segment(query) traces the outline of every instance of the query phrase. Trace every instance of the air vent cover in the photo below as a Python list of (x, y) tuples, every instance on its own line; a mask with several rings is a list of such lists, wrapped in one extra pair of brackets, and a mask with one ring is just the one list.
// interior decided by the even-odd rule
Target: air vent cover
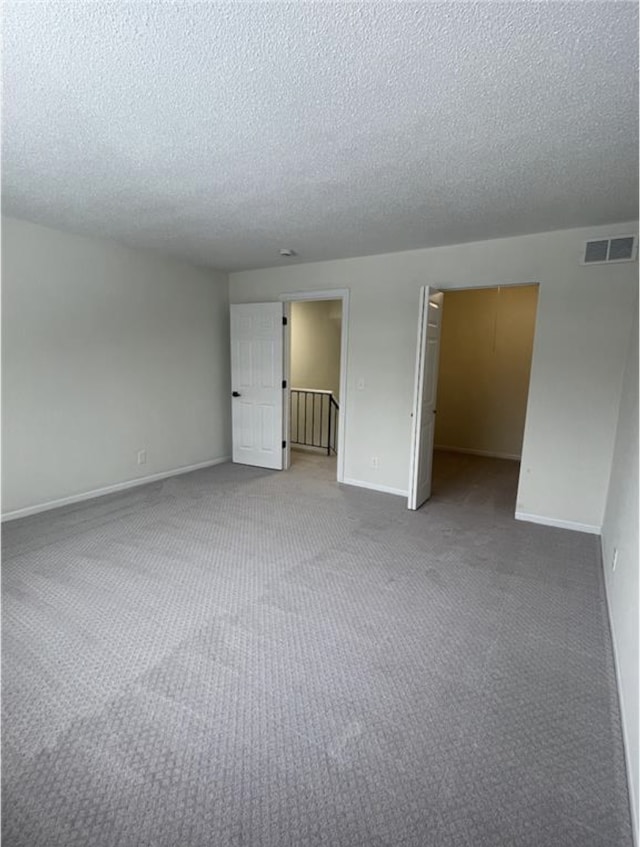
[(598, 264), (616, 262), (629, 262), (635, 260), (637, 253), (637, 236), (629, 235), (631, 236), (622, 236), (606, 239), (598, 239), (587, 241), (582, 259), (582, 264)]
[(634, 256), (635, 239), (632, 237), (620, 237), (618, 238), (612, 238), (610, 242), (608, 260), (613, 261), (632, 260)]

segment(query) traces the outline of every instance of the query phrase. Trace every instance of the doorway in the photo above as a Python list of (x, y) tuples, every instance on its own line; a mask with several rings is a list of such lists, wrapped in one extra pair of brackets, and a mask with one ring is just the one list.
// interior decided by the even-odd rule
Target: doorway
[[(431, 442), (425, 445), (414, 427), (411, 473), (429, 477), (426, 497), (409, 500), (409, 508), (418, 508), (431, 494), (431, 475), (433, 467), (434, 493), (439, 496), (445, 493), (456, 498), (482, 496), (478, 492), (485, 485), (487, 492), (501, 480), (505, 486), (495, 489), (495, 497), (502, 497), (502, 503), (513, 501), (514, 511), (527, 407), (539, 285), (534, 284), (449, 290), (442, 292), (438, 343), (421, 352), (419, 344), (417, 370), (435, 369), (437, 385), (431, 417), (433, 425)], [(424, 405), (424, 395), (417, 380), (414, 416), (420, 402)]]
[[(281, 295), (280, 300), (261, 303), (230, 304), (232, 426), (232, 462), (277, 470), (287, 470), (291, 463), (290, 421), (291, 417), (291, 342), (290, 323), (293, 304), (300, 301), (337, 301), (340, 308), (339, 401), (334, 399), (331, 415), (332, 434), (329, 442), (336, 456), (336, 480), (343, 483), (344, 478), (347, 414), (346, 391), (349, 312), (349, 289), (332, 290)], [(313, 407), (309, 406), (309, 414), (313, 417)], [(311, 422), (311, 431), (315, 431), (315, 423)], [(298, 437), (302, 431), (298, 422)]]
[(348, 290), (283, 295), (289, 332), (285, 336), (285, 378), (288, 389), (285, 395), (286, 468), (295, 465), (300, 467), (322, 466), (325, 472), (330, 467), (332, 477), (341, 482), (344, 476), (344, 439), (346, 416), (346, 363), (348, 316)]
[(295, 464), (303, 453), (336, 461), (340, 434), (340, 377), (342, 305), (342, 300), (306, 300), (292, 302), (290, 309), (290, 380), (289, 439), (291, 446), (291, 463)]

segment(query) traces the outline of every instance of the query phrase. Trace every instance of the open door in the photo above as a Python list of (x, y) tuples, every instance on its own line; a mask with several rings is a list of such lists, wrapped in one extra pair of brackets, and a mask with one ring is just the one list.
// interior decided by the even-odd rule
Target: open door
[(281, 470), (283, 466), (283, 303), (270, 303), (231, 305), (230, 309), (232, 413), (232, 462)]
[(431, 485), (435, 423), (440, 333), (443, 297), (441, 292), (425, 286), (421, 288), (420, 297), (417, 353), (414, 398), (412, 417), (412, 436), (409, 485), (408, 508), (416, 510), (431, 496)]

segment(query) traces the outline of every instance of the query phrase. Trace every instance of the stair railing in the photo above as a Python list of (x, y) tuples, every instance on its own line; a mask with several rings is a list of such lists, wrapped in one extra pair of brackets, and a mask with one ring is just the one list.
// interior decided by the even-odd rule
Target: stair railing
[(339, 416), (339, 405), (331, 391), (301, 388), (290, 388), (290, 438), (291, 444), (316, 448), (326, 450), (327, 455), (336, 454), (337, 439)]

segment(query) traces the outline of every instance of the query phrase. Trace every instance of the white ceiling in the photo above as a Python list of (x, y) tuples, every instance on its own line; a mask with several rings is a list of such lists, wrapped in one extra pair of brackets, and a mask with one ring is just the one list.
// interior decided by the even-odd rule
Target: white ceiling
[[(624, 2), (582, 3), (289, 3), (9, 2), (4, 5), (3, 201), (4, 213), (65, 229), (109, 237), (223, 269), (239, 269), (377, 253), (636, 218), (638, 197), (637, 76), (637, 4)], [(281, 246), (294, 248), (300, 257), (284, 261), (277, 253)]]

